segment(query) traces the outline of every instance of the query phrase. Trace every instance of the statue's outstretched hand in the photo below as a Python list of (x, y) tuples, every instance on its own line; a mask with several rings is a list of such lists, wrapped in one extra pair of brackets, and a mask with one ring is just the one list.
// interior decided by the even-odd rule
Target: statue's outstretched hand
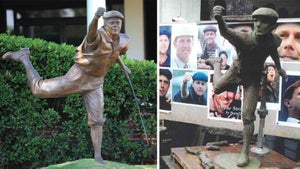
[(214, 6), (213, 9), (213, 15), (215, 19), (217, 19), (222, 16), (225, 10), (222, 6), (216, 5), (218, 6)]
[(106, 11), (105, 8), (101, 7), (99, 7), (96, 12), (95, 15), (96, 18), (101, 18), (99, 17), (103, 16), (104, 12)]
[(288, 77), (285, 70), (281, 68), (282, 69), (278, 69), (278, 72), (281, 77), (282, 75), (282, 79), (283, 77), (287, 82), (288, 78)]

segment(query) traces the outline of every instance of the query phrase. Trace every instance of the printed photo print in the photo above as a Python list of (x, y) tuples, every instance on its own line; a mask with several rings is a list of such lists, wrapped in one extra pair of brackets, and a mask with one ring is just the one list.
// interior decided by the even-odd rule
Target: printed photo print
[(172, 86), (173, 102), (188, 104), (196, 105), (207, 106), (207, 84), (209, 80), (208, 72), (204, 71), (180, 70), (173, 70), (173, 81)]
[(260, 85), (258, 102), (257, 107), (259, 108), (263, 99), (262, 100), (263, 96), (265, 99), (265, 103), (268, 110), (280, 110), (280, 106), (281, 94), (279, 91), (281, 86), (281, 78), (278, 72), (276, 65), (272, 62), (266, 62), (264, 65), (264, 70), (262, 74), (262, 80)]
[(158, 86), (159, 100), (159, 108), (160, 110), (169, 111), (171, 110), (172, 94), (171, 89), (172, 91), (171, 85), (172, 87), (172, 76), (173, 78), (172, 71), (168, 69), (159, 68), (159, 82)]
[(277, 26), (274, 31), (274, 33), (279, 35), (282, 39), (280, 46), (278, 49), (278, 52), (281, 58), (282, 63), (283, 62), (289, 62), (300, 63), (300, 21), (298, 18), (297, 21), (293, 21), (289, 19), (286, 20), (280, 19)]
[(240, 121), (242, 116), (242, 106), (243, 88), (241, 85), (235, 86), (229, 86), (222, 91), (215, 93), (214, 89), (213, 88), (213, 83), (212, 81), (209, 83), (208, 102), (209, 107), (208, 112), (208, 118), (216, 119), (221, 120), (227, 120)]
[(197, 69), (197, 55), (196, 51), (197, 43), (197, 36), (198, 34), (197, 29), (197, 25), (195, 24), (176, 24), (172, 26), (171, 57), (171, 67), (173, 68), (186, 69)]
[(158, 42), (159, 58), (158, 56), (159, 62), (159, 66), (162, 67), (170, 67), (171, 59), (170, 46), (171, 48), (171, 26), (160, 26), (159, 29), (159, 38)]
[[(203, 69), (212, 70), (214, 66), (214, 62), (215, 58), (219, 58), (218, 57), (222, 59), (221, 68), (223, 70), (228, 70), (231, 64), (232, 64), (232, 60), (237, 57), (237, 53), (234, 46), (228, 42), (225, 38), (221, 36), (217, 24), (200, 24), (198, 27), (198, 37), (199, 45), (197, 57), (197, 68), (199, 69)], [(249, 33), (253, 31), (253, 23), (229, 23), (228, 27), (234, 30), (242, 32)]]
[(281, 108), (278, 114), (278, 120), (279, 124), (288, 125), (299, 127), (300, 127), (300, 77), (298, 72), (288, 72), (288, 80), (282, 80), (282, 91), (281, 89), (282, 95), (281, 104)]

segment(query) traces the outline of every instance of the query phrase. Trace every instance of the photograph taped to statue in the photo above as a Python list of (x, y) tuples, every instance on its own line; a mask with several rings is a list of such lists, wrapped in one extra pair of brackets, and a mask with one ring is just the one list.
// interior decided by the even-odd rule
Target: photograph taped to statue
[(217, 94), (213, 92), (213, 88), (209, 96), (210, 96), (209, 101), (209, 117), (216, 117), (220, 119), (228, 119), (241, 120), (241, 116), (242, 94), (242, 86), (229, 86), (222, 92)]
[(159, 72), (159, 108), (163, 110), (171, 110), (171, 101), (172, 97), (170, 91), (171, 88), (169, 87), (171, 86), (172, 74), (170, 70), (168, 69), (160, 69)]
[(279, 112), (278, 120), (290, 123), (298, 124), (298, 127), (300, 127), (300, 123), (298, 123), (300, 120), (300, 76), (298, 75), (290, 75), (289, 73), (288, 77), (288, 81), (282, 80), (282, 88), (281, 92), (282, 92), (281, 106), (282, 106)]
[(170, 54), (170, 50), (171, 34), (171, 30), (170, 32), (171, 26), (160, 26), (159, 41), (159, 66), (164, 67), (170, 67), (170, 59), (171, 61)]
[(299, 62), (300, 60), (300, 23), (294, 23), (290, 22), (292, 23), (279, 23), (276, 29), (275, 28), (275, 33), (279, 35), (282, 39), (281, 45), (278, 48), (278, 52), (280, 56), (282, 61), (290, 61)]
[(174, 68), (195, 69), (197, 69), (197, 57), (195, 49), (195, 44), (197, 32), (197, 28), (195, 24), (176, 24), (172, 26), (172, 37), (171, 58), (171, 67)]
[[(128, 41), (129, 39), (127, 35), (120, 33), (124, 17), (123, 14), (118, 11), (109, 11), (105, 12), (105, 8), (99, 7), (95, 13), (94, 17), (89, 25), (87, 34), (80, 45), (78, 47), (74, 59), (75, 62), (66, 74), (62, 76), (44, 80), (34, 68), (30, 60), (30, 51), (28, 47), (15, 52), (7, 52), (1, 57), (4, 59), (17, 61), (22, 63), (25, 67), (29, 85), (33, 95), (42, 98), (54, 98), (65, 97), (72, 94), (82, 94), (85, 103), (85, 107), (88, 115), (88, 124), (91, 129), (91, 138), (94, 149), (94, 157), (96, 161), (102, 164), (105, 164), (101, 154), (101, 150), (103, 133), (103, 127), (105, 120), (104, 113), (104, 100), (103, 89), (104, 77), (114, 63), (118, 63), (127, 77), (131, 72), (121, 59), (120, 54), (125, 54), (128, 48)], [(104, 22), (104, 26), (98, 29), (98, 19), (103, 16)]]
[(207, 88), (208, 76), (207, 72), (197, 71), (173, 70), (173, 76), (173, 84), (172, 88), (173, 94), (173, 102), (174, 102), (199, 105), (207, 105)]
[(280, 75), (286, 78), (286, 72), (281, 67), (279, 56), (277, 50), (281, 40), (280, 37), (272, 33), (272, 31), (276, 25), (276, 23), (278, 16), (277, 12), (272, 9), (263, 7), (259, 8), (252, 13), (252, 16), (254, 20), (254, 30), (251, 34), (242, 32), (236, 31), (228, 27), (222, 15), (224, 9), (220, 6), (215, 6), (213, 9), (214, 16), (218, 24), (221, 35), (228, 40), (231, 44), (235, 46), (238, 54), (237, 59), (234, 60), (229, 70), (226, 71), (224, 75), (221, 74), (220, 67), (214, 65), (214, 73), (213, 84), (215, 93), (221, 93), (226, 86), (237, 85), (243, 85), (243, 103), (242, 107), (243, 133), (243, 144), (240, 156), (237, 162), (237, 167), (243, 167), (249, 165), (249, 151), (250, 141), (254, 131), (254, 122), (256, 118), (255, 114), (258, 97), (259, 85), (261, 80), (264, 63), (269, 56), (272, 58), (277, 68)]

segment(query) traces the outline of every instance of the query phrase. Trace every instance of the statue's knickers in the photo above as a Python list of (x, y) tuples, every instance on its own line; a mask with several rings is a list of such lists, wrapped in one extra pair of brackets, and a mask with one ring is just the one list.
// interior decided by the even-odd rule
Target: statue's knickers
[[(89, 75), (84, 72), (75, 64), (74, 64), (67, 73), (67, 74), (63, 76), (57, 77), (51, 79), (47, 79), (43, 80), (39, 75), (35, 77), (34, 73), (30, 73), (28, 76), (29, 83), (32, 93), (36, 96), (42, 98), (54, 98), (65, 97), (69, 95), (79, 93), (79, 94), (83, 94), (96, 89), (100, 88), (100, 87), (103, 83), (103, 78), (101, 77), (97, 77)], [(36, 70), (32, 69), (34, 70), (26, 71), (27, 72), (33, 72)], [(34, 77), (36, 78), (31, 78)]]
[(101, 151), (103, 132), (103, 125), (105, 121), (105, 119), (103, 116), (104, 106), (103, 85), (99, 85), (101, 86), (97, 89), (87, 92), (83, 94), (86, 109), (88, 113), (88, 124), (91, 128), (91, 136), (93, 144), (94, 150), (94, 156), (96, 161), (102, 164), (105, 164), (102, 158)]
[(243, 144), (241, 152), (240, 157), (237, 164), (238, 167), (243, 167), (249, 164), (249, 148), (251, 139), (253, 135), (254, 129), (254, 122), (256, 119), (255, 113), (258, 97), (258, 89), (259, 89), (257, 85), (251, 85), (249, 86), (244, 86), (244, 96), (242, 114), (243, 123), (244, 127), (243, 132)]
[(97, 89), (84, 93), (83, 95), (85, 103), (85, 106), (88, 113), (88, 125), (92, 128), (96, 128), (104, 125), (105, 119), (103, 115), (104, 106), (103, 85), (99, 85), (101, 86)]
[(74, 64), (67, 73), (66, 75), (49, 79), (43, 80), (38, 73), (34, 68), (31, 63), (29, 57), (25, 58), (21, 60), (25, 67), (29, 85), (32, 92), (35, 96), (42, 98), (55, 98), (64, 97), (73, 94), (79, 93), (83, 95), (86, 109), (88, 114), (88, 124), (91, 128), (91, 136), (94, 148), (94, 152), (95, 160), (100, 163), (104, 164), (101, 154), (101, 150), (103, 130), (103, 126), (105, 119), (103, 116), (104, 101), (103, 90), (103, 77), (98, 77), (92, 76), (84, 72), (79, 68), (77, 64)]

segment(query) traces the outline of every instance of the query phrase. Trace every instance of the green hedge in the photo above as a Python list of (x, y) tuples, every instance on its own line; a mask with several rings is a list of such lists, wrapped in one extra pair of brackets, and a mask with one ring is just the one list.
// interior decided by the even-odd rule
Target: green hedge
[[(90, 129), (87, 124), (87, 116), (81, 95), (77, 94), (65, 98), (51, 99), (41, 99), (34, 97), (31, 93), (27, 83), (24, 66), (20, 63), (12, 61), (5, 61), (1, 59), (0, 62), (0, 168), (35, 168), (63, 162), (67, 161), (93, 157), (93, 149), (90, 137)], [(142, 129), (134, 99), (131, 89), (126, 78), (118, 64), (114, 64), (106, 76), (104, 85), (105, 105), (105, 115), (107, 119), (104, 125), (104, 134), (102, 151), (104, 159), (132, 164), (143, 164), (146, 159), (156, 158), (156, 144), (149, 146), (142, 138), (132, 141), (131, 134), (142, 134)], [(31, 60), (34, 66), (43, 78), (51, 78), (64, 75), (72, 65), (76, 47), (71, 45), (49, 42), (39, 39), (32, 39), (6, 34), (0, 34), (0, 56), (9, 51), (15, 51), (25, 47), (29, 47), (31, 51)], [(131, 78), (141, 109), (147, 116), (143, 115), (148, 134), (152, 137), (156, 137), (156, 64), (152, 61), (139, 61), (130, 59), (122, 56), (125, 63), (132, 71)], [(137, 127), (128, 123), (128, 117), (133, 119), (134, 124), (136, 123)]]

